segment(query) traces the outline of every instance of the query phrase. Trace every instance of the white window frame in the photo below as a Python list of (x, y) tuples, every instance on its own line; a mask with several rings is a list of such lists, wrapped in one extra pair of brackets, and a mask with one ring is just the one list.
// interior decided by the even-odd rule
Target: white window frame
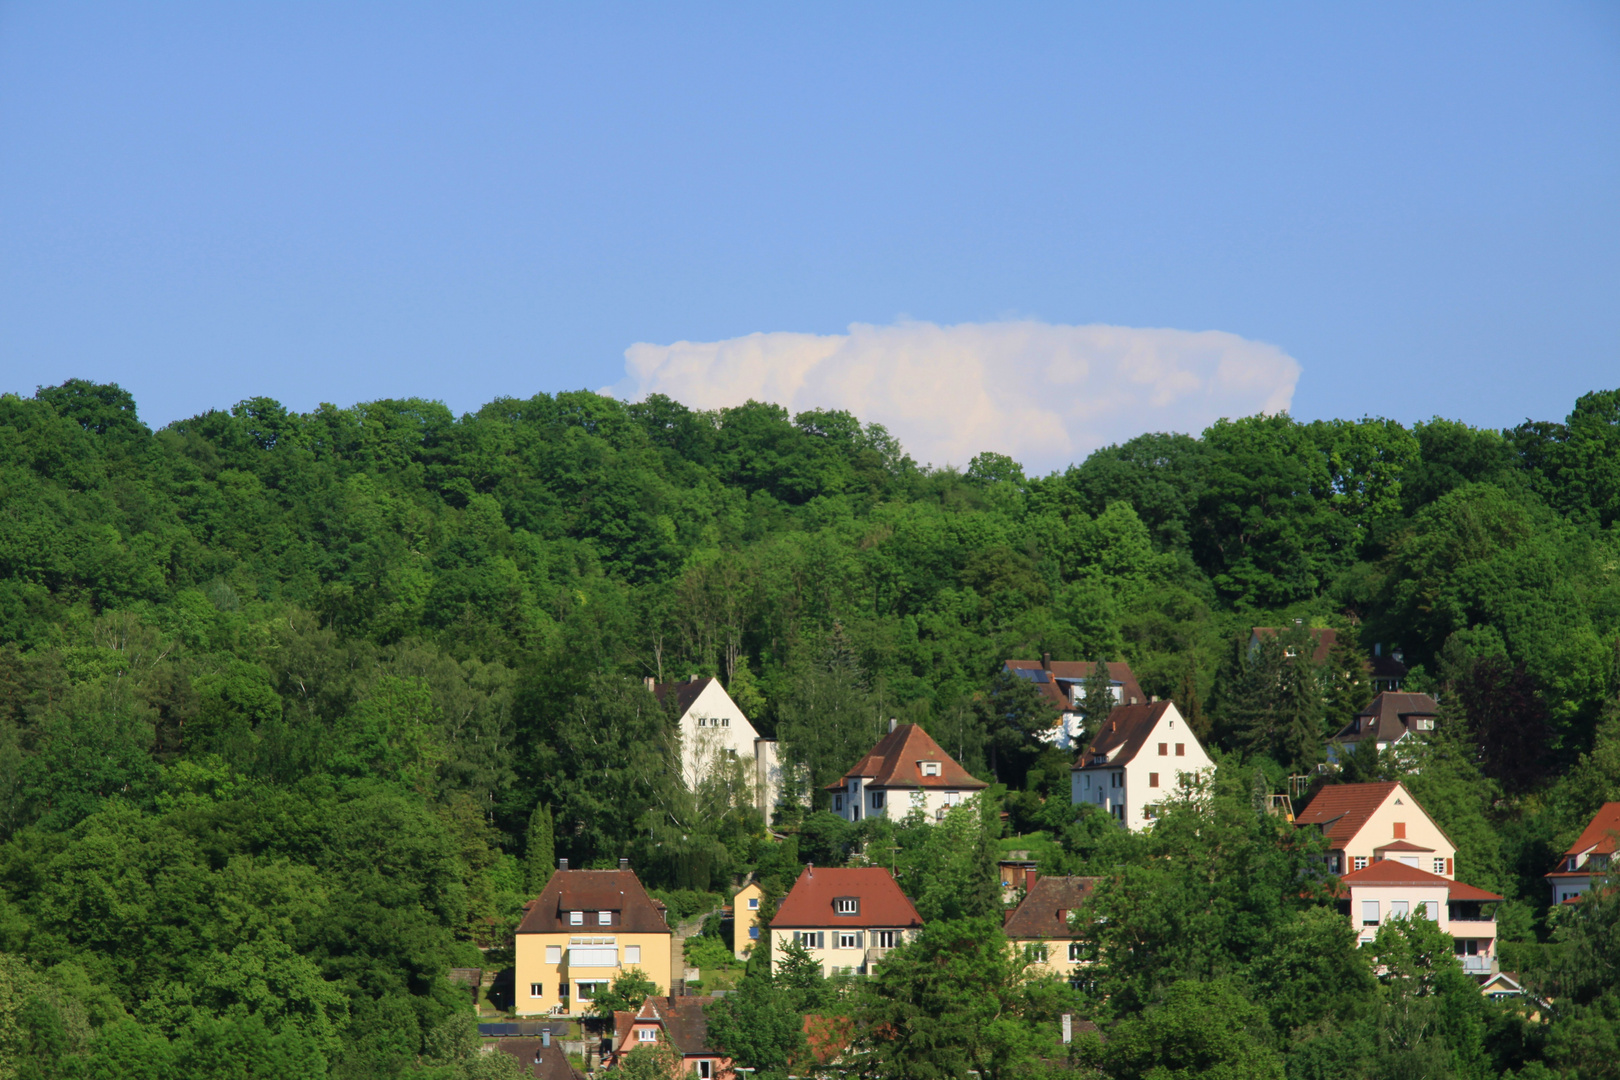
[(846, 898), (835, 899), (835, 910), (838, 915), (859, 915), (859, 902), (857, 898)]
[(941, 767), (939, 762), (935, 761), (923, 761), (921, 764), (921, 774), (925, 777), (936, 777), (941, 775)]
[(854, 949), (859, 947), (857, 941), (858, 936), (856, 932), (852, 931), (839, 931), (837, 937), (837, 947), (840, 949)]
[(602, 926), (612, 926), (612, 915), (611, 911), (598, 911), (597, 925)]
[(1068, 949), (1068, 957), (1071, 962), (1080, 962), (1083, 958), (1081, 942), (1070, 942)]
[(1442, 857), (1437, 857), (1433, 859), (1433, 872), (1437, 875), (1444, 876), (1446, 860)]
[(569, 911), (569, 925), (574, 926), (580, 926), (584, 925), (584, 911)]
[(1366, 868), (1368, 864), (1368, 860), (1366, 856), (1353, 856), (1352, 866), (1353, 870), (1358, 871)]
[(1408, 901), (1404, 900), (1392, 900), (1390, 903), (1390, 917), (1392, 918), (1408, 916), (1410, 907)]
[(752, 897), (747, 899), (747, 906), (748, 910), (758, 910), (760, 903), (759, 897)]
[(624, 962), (627, 964), (639, 964), (641, 961), (641, 945), (627, 945), (624, 949)]
[(544, 983), (531, 983), (529, 996), (532, 998), (544, 998)]
[(895, 947), (896, 937), (896, 931), (892, 930), (875, 931), (877, 947), (884, 948), (891, 948)]
[(1363, 927), (1376, 926), (1380, 921), (1380, 902), (1376, 900), (1362, 900), (1362, 914), (1361, 923)]
[(562, 945), (547, 945), (545, 948), (545, 963), (554, 965), (562, 962)]
[(657, 1038), (657, 1029), (650, 1027), (642, 1027), (637, 1029), (637, 1041), (641, 1043), (648, 1043), (655, 1042)]

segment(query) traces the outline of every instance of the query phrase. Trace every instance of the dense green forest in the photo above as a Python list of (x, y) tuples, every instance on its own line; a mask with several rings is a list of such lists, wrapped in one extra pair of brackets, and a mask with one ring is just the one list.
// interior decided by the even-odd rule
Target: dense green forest
[[(856, 858), (872, 838), (823, 813), (791, 812), (770, 831), (729, 777), (685, 792), (670, 766), (672, 726), (641, 680), (716, 674), (811, 792), (854, 762), (892, 717), (919, 722), (992, 788), (1013, 832), (1046, 834), (1048, 869), (1110, 873), (1194, 903), (1260, 912), (1229, 934), (1203, 927), (1207, 949), (1185, 966), (1143, 945), (1103, 951), (1096, 1014), (1115, 1034), (1093, 1064), (1114, 1076), (1147, 1075), (1175, 1016), (1232, 1012), (1294, 1077), (1539, 1075), (1541, 1057), (1567, 1075), (1615, 1076), (1620, 999), (1599, 974), (1561, 975), (1563, 1011), (1514, 1034), (1456, 996), (1405, 1051), (1378, 1043), (1368, 1013), (1336, 1000), (1299, 1016), (1278, 1013), (1299, 986), (1261, 984), (1297, 953), (1349, 948), (1290, 899), (1212, 898), (1167, 869), (1164, 855), (1238, 874), (1231, 845), (1194, 860), (1213, 830), (1163, 828), (1155, 839), (1117, 837), (1068, 804), (1067, 760), (1029, 737), (1044, 719), (1023, 688), (995, 677), (1004, 658), (1126, 659), (1147, 693), (1174, 698), (1220, 754), (1225, 812), (1321, 762), (1324, 742), (1370, 695), (1360, 665), (1374, 645), (1397, 648), (1446, 711), (1440, 732), (1410, 756), (1348, 760), (1342, 778), (1402, 777), (1459, 845), (1458, 878), (1506, 894), (1501, 933), (1550, 972), (1582, 933), (1593, 964), (1620, 958), (1620, 929), (1557, 925), (1540, 876), (1620, 782), (1620, 391), (1584, 395), (1565, 420), (1490, 431), (1440, 419), (1407, 428), (1385, 419), (1300, 423), (1284, 415), (1221, 421), (1199, 436), (1146, 434), (1044, 478), (988, 452), (962, 470), (919, 468), (882, 428), (833, 411), (797, 415), (760, 403), (703, 414), (659, 396), (631, 405), (586, 392), (500, 400), (459, 418), (434, 401), (391, 400), (297, 414), (262, 398), (151, 430), (119, 387), (73, 381), (0, 406), (0, 1076), (469, 1077), (482, 1067), (448, 967), (488, 965), (557, 854), (585, 867), (625, 858), (675, 905), (756, 872), (780, 889), (804, 860)], [(944, 851), (918, 833), (890, 842), (920, 898), (937, 875), (938, 919), (986, 917), (975, 900), (1000, 821), (984, 814), (981, 840)], [(1250, 626), (1337, 627), (1342, 646), (1319, 670), (1246, 649)], [(1272, 821), (1221, 819), (1255, 851), (1256, 881), (1284, 894), (1302, 855)], [(1345, 980), (1344, 998), (1374, 994), (1370, 969), (1297, 977)], [(1186, 935), (1170, 918), (1140, 933)]]

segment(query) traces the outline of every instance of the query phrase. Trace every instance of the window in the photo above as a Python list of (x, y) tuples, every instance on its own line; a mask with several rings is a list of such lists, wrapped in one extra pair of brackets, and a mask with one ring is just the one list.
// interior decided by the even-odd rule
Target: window
[(794, 941), (808, 949), (824, 949), (824, 932), (794, 932)]
[(837, 812), (843, 812), (843, 794), (838, 794), (834, 796), (834, 810)]
[(1437, 875), (1444, 875), (1446, 872), (1445, 868), (1446, 860), (1442, 857), (1437, 857), (1433, 859), (1433, 872)]
[(1034, 962), (1043, 963), (1047, 962), (1048, 957), (1046, 945), (1042, 944), (1030, 947), (1030, 957)]
[(940, 763), (932, 761), (925, 761), (921, 763), (922, 765), (922, 776), (940, 776)]
[(713, 1062), (706, 1059), (702, 1059), (698, 1061), (698, 1070), (697, 1074), (700, 1080), (712, 1080), (713, 1074)]
[(845, 897), (835, 899), (835, 910), (838, 915), (858, 915), (859, 911), (859, 903), (858, 898)]
[(1406, 838), (1406, 827), (1404, 822), (1397, 822), (1393, 824), (1393, 838), (1399, 840)]
[(895, 947), (896, 932), (892, 930), (876, 931), (876, 936), (877, 946), (881, 948), (891, 948)]
[(870, 805), (873, 810), (883, 809), (884, 804), (884, 793), (880, 791), (875, 791), (870, 793)]
[(1077, 962), (1083, 960), (1082, 950), (1082, 946), (1080, 942), (1070, 942), (1068, 948), (1068, 957), (1071, 962)]
[(579, 1000), (584, 1001), (589, 1001), (594, 999), (600, 986), (605, 985), (605, 983), (596, 981), (578, 981)]
[(657, 1029), (648, 1027), (637, 1028), (637, 1038), (638, 1042), (646, 1043), (655, 1042), (657, 1037)]
[(1407, 916), (1409, 906), (1407, 901), (1401, 900), (1396, 900), (1390, 902), (1390, 916), (1393, 918), (1403, 918)]
[(592, 946), (570, 945), (568, 963), (571, 968), (592, 967), (615, 967), (618, 962), (618, 949), (610, 944), (605, 946), (597, 945)]
[(1366, 868), (1367, 864), (1367, 857), (1363, 856), (1357, 856), (1353, 858), (1353, 869), (1358, 871)]
[(1427, 717), (1419, 717), (1415, 719), (1413, 726), (1415, 730), (1422, 731), (1432, 731), (1434, 728), (1434, 722), (1433, 718)]
[(1340, 874), (1341, 856), (1337, 853), (1332, 853), (1327, 858), (1327, 866), (1329, 873), (1336, 874)]
[(1150, 820), (1156, 818), (1157, 812), (1155, 806), (1149, 805), (1143, 807), (1143, 817)]
[(944, 799), (945, 806), (950, 807), (954, 807), (960, 805), (962, 801), (962, 793), (958, 791), (945, 792)]
[(758, 940), (760, 937), (760, 928), (757, 926), (753, 926), (749, 928), (749, 936), (751, 940)]
[(559, 964), (562, 960), (562, 947), (559, 945), (547, 945), (545, 953), (545, 962), (549, 964)]
[(1477, 939), (1454, 939), (1454, 950), (1456, 955), (1462, 955), (1473, 956), (1478, 954), (1478, 945), (1479, 943)]
[(1110, 772), (1110, 788), (1117, 788), (1122, 787), (1124, 778), (1123, 773), (1117, 772)]
[(612, 925), (612, 915), (611, 911), (598, 911), (598, 925), (603, 926), (607, 926)]
[(641, 946), (637, 945), (629, 945), (625, 947), (624, 960), (625, 964), (639, 964), (641, 961)]
[(536, 998), (540, 998), (544, 996), (544, 986), (540, 983), (531, 983), (530, 990), (530, 996)]
[(1185, 756), (1185, 744), (1181, 743), (1177, 743), (1175, 746), (1175, 756)]
[(1423, 901), (1420, 906), (1420, 912), (1423, 916), (1431, 921), (1439, 922), (1439, 905), (1438, 901)]
[(1379, 902), (1375, 900), (1363, 900), (1362, 905), (1362, 926), (1377, 926), (1379, 922)]
[(569, 1000), (569, 984), (565, 982), (559, 984), (558, 994), (561, 1001), (565, 1003)]
[(721, 717), (721, 726), (725, 727), (729, 727), (729, 717)]
[(1159, 787), (1159, 775), (1157, 772), (1149, 773), (1149, 786), (1153, 788)]
[(841, 932), (837, 934), (837, 947), (840, 949), (854, 949), (859, 947), (859, 939), (860, 935), (854, 932)]
[(1125, 817), (1125, 809), (1123, 803), (1112, 805), (1113, 816), (1117, 819), (1123, 821)]
[(1168, 743), (1158, 743), (1158, 752), (1159, 756), (1168, 756)]
[(747, 907), (750, 910), (759, 910), (760, 900), (756, 897), (748, 898)]
[(579, 926), (584, 924), (584, 911), (573, 911), (569, 913), (569, 925)]

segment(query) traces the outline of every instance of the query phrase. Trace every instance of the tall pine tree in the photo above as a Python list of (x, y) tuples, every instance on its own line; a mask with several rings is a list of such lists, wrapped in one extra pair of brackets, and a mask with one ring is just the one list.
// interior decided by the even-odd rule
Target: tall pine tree
[(531, 815), (528, 826), (524, 861), (525, 889), (531, 897), (539, 895), (546, 887), (555, 865), (555, 833), (553, 816), (549, 806), (542, 803), (537, 805)]

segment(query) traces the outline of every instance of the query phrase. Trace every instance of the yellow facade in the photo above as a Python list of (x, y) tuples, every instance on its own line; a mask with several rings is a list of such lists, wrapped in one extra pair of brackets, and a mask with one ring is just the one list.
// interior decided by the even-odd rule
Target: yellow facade
[[(751, 947), (765, 939), (765, 931), (759, 924), (759, 913), (764, 901), (763, 889), (756, 883), (751, 883), (736, 893), (733, 899), (734, 954), (739, 959), (745, 959)], [(760, 931), (757, 937), (750, 932), (756, 928)]]
[(609, 984), (628, 969), (637, 968), (658, 987), (657, 994), (668, 994), (671, 984), (671, 933), (616, 933), (618, 928), (582, 926), (564, 932), (516, 934), (515, 1011), (520, 1014), (573, 1013), (588, 1011), (593, 986)]
[(1020, 954), (1027, 949), (1034, 949), (1034, 959), (1030, 971), (1032, 975), (1051, 975), (1066, 980), (1072, 977), (1079, 963), (1078, 942), (1060, 939), (1015, 939), (1010, 941), (1011, 947)]

